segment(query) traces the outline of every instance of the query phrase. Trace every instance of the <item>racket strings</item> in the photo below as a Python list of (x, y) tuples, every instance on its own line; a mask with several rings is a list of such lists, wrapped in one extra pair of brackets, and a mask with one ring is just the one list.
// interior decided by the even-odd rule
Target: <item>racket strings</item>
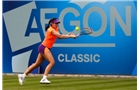
[(83, 29), (81, 32), (81, 34), (91, 34), (92, 32), (92, 30), (90, 29)]

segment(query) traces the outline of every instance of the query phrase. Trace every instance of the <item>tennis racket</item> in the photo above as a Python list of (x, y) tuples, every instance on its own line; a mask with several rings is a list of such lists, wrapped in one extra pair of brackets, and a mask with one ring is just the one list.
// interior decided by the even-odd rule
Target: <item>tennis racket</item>
[(76, 35), (77, 37), (76, 38), (83, 35), (88, 35), (92, 33), (93, 33), (93, 29), (89, 28), (82, 28), (80, 33)]

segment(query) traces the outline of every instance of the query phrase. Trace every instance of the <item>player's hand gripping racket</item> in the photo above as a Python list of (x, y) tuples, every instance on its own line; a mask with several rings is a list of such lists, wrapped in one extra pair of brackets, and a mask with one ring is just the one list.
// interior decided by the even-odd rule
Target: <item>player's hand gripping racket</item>
[(91, 28), (82, 28), (80, 34), (75, 35), (78, 36), (76, 38), (83, 35), (88, 35), (94, 32), (93, 31)]

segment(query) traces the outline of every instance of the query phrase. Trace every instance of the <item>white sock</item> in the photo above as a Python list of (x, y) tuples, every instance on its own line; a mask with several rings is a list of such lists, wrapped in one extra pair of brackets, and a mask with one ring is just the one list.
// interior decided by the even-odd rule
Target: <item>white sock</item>
[(45, 75), (43, 75), (43, 79), (47, 79), (47, 76)]
[(25, 72), (23, 75), (24, 79), (26, 76)]

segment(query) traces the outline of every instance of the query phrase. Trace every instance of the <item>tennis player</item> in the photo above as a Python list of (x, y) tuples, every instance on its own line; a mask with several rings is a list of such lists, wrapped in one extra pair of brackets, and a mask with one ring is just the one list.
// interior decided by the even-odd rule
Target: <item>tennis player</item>
[(44, 60), (48, 60), (49, 63), (46, 68), (42, 79), (41, 79), (40, 83), (49, 83), (47, 84), (51, 83), (47, 78), (48, 74), (55, 63), (55, 61), (50, 50), (55, 42), (57, 38), (63, 39), (64, 38), (76, 38), (76, 35), (71, 33), (64, 35), (65, 34), (60, 34), (58, 29), (58, 25), (60, 22), (57, 18), (54, 18), (50, 19), (50, 20), (47, 27), (46, 28), (46, 34), (44, 39), (42, 43), (39, 45), (38, 50), (39, 53), (35, 63), (30, 66), (29, 67), (23, 74), (18, 74), (19, 84), (22, 85), (23, 85), (24, 80), (26, 76), (27, 75), (33, 70), (39, 66), (41, 65), (41, 64)]

